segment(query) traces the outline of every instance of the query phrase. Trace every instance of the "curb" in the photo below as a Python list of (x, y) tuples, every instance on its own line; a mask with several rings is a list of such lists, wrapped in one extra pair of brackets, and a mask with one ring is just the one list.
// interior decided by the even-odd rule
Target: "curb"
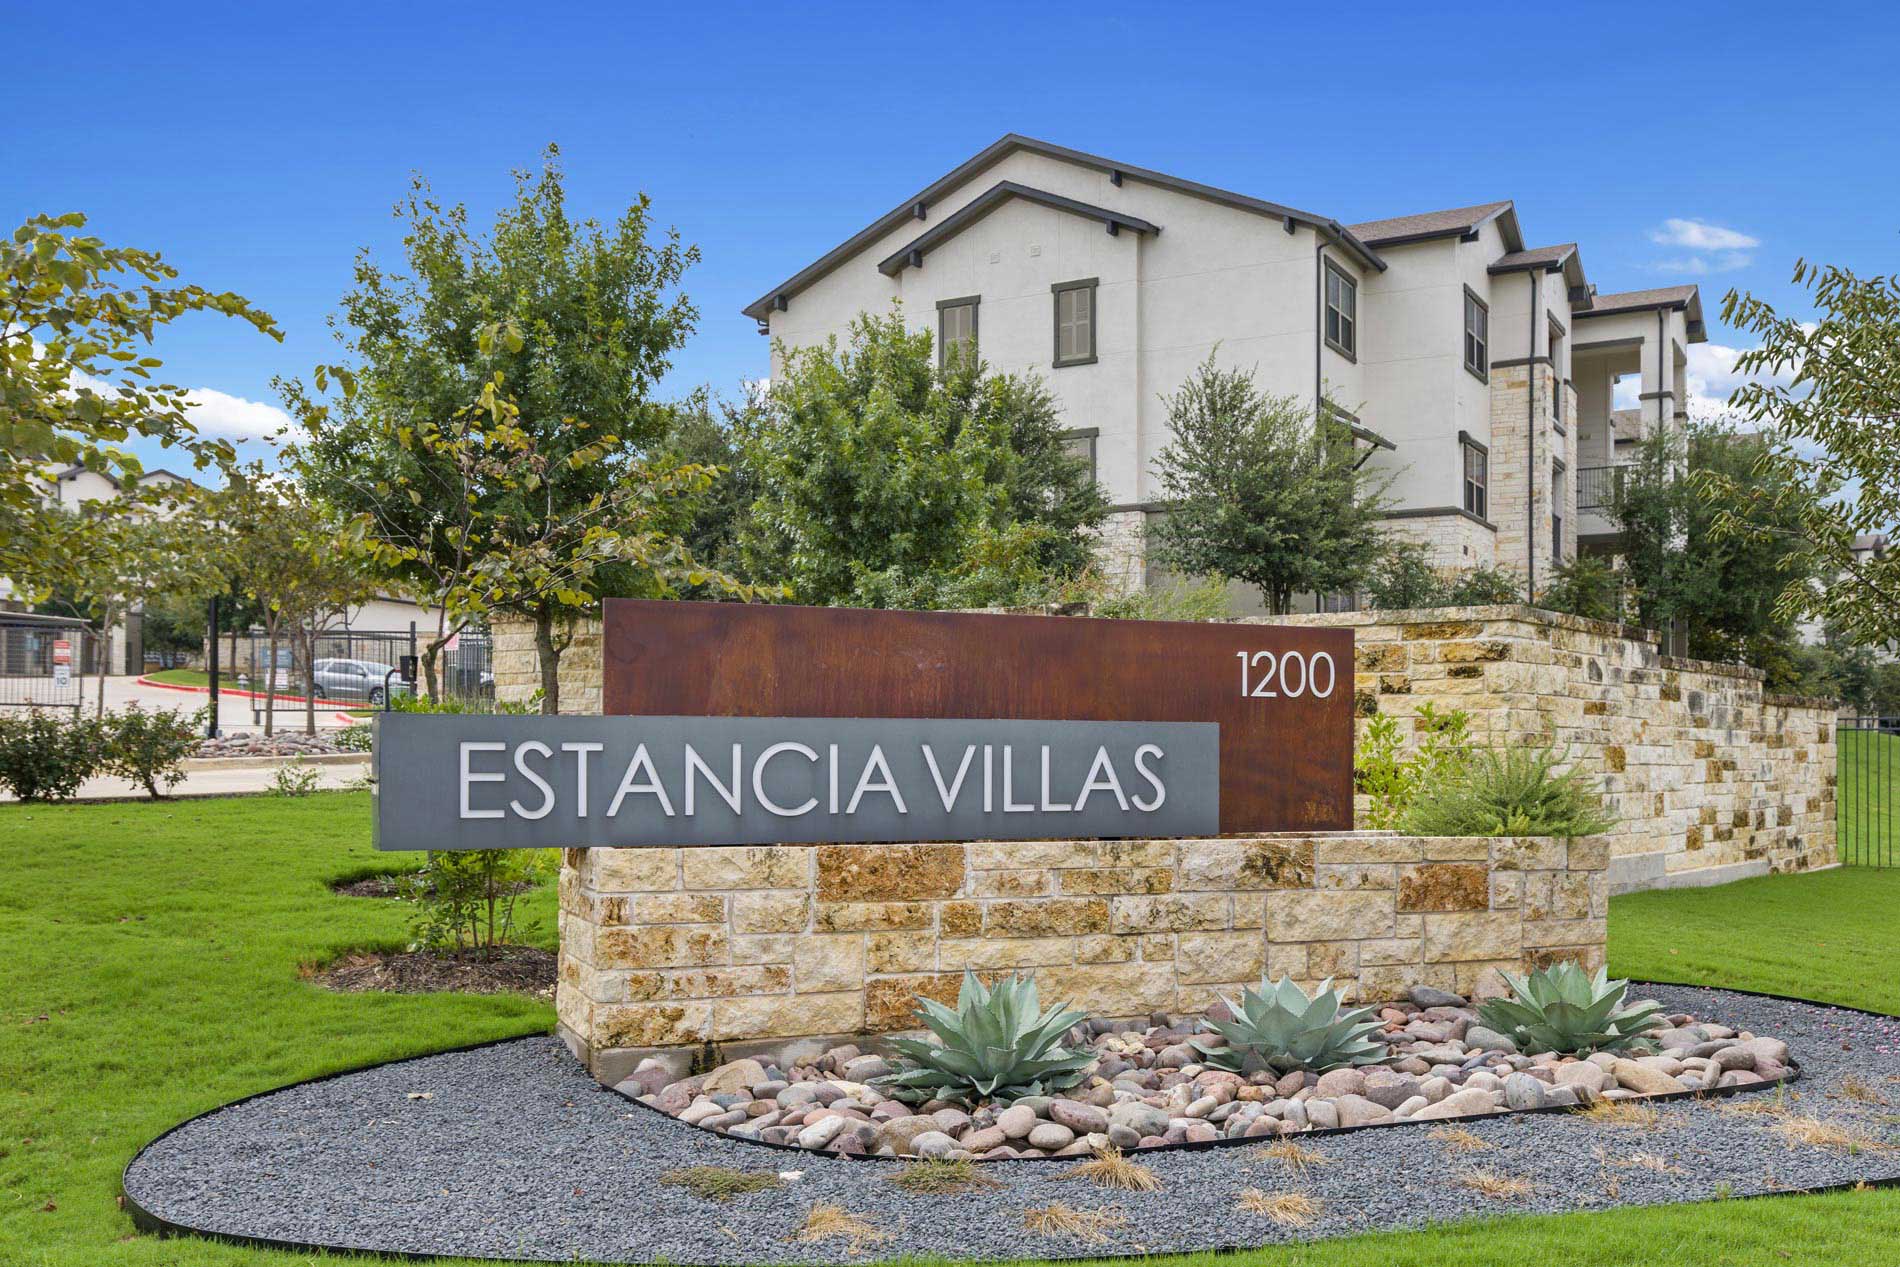
[[(135, 684), (150, 688), (209, 696), (209, 688), (156, 681), (142, 675), (135, 679)], [(265, 694), (234, 687), (227, 687), (220, 684), (220, 697), (227, 695), (254, 700), (266, 699)], [(269, 698), (275, 703), (288, 704), (301, 707), (307, 703), (305, 697), (273, 694)], [(347, 712), (337, 711), (333, 713), (335, 719), (346, 724), (356, 724), (368, 719), (352, 717)], [(321, 711), (329, 711), (330, 705), (325, 703)]]

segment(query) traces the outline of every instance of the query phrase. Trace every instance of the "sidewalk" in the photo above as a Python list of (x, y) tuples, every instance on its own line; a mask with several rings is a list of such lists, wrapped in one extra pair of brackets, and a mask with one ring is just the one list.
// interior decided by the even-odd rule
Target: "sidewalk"
[[(185, 762), (185, 778), (168, 793), (172, 799), (269, 794), (278, 769), (297, 758), (250, 758), (197, 759)], [(342, 789), (356, 783), (369, 772), (369, 754), (348, 753), (301, 757), (307, 767), (318, 772), (318, 790)], [(100, 776), (85, 781), (76, 798), (81, 801), (149, 800), (143, 787), (131, 781), (111, 776)], [(10, 792), (0, 791), (0, 803), (13, 803), (17, 800)]]

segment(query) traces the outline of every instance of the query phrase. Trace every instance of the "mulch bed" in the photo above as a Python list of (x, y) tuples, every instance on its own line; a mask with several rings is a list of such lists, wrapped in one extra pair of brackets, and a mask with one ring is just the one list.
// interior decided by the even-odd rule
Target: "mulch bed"
[(448, 956), (425, 951), (401, 952), (353, 952), (321, 968), (305, 970), (305, 978), (325, 988), (345, 992), (380, 991), (399, 993), (456, 992), (482, 994), (518, 993), (551, 999), (557, 978), (557, 957), (553, 951), (533, 947), (505, 946), (489, 958)]
[(384, 874), (364, 877), (344, 882), (333, 883), (331, 887), (333, 892), (340, 896), (374, 898), (394, 898), (400, 896), (400, 887), (403, 877), (396, 874)]

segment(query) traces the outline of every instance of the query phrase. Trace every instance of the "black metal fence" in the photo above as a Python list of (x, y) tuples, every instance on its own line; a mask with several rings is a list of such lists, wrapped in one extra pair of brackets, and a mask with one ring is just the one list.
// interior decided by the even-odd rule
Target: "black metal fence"
[(0, 611), (0, 708), (70, 708), (78, 712), (85, 700), (84, 678), (98, 671), (99, 640), (94, 630), (81, 619)]
[[(255, 633), (224, 637), (220, 648), (227, 661), (223, 669), (242, 688), (261, 693), (265, 690), (302, 701), (307, 682), (314, 680), (314, 696), (319, 702), (359, 708), (382, 705), (385, 692), (401, 697), (412, 689), (399, 679), (403, 657), (422, 654), (430, 638), (413, 628), (399, 631), (331, 630), (317, 634), (308, 652), (301, 637), (281, 636), (274, 647), (268, 637)], [(493, 694), (492, 643), (485, 631), (463, 631), (438, 653), (436, 685), (441, 694), (470, 700), (484, 698)], [(420, 669), (414, 690), (427, 690)]]
[(1842, 717), (1837, 724), (1837, 832), (1839, 858), (1843, 864), (1882, 867), (1900, 866), (1900, 831), (1896, 831), (1896, 820), (1900, 815), (1900, 796), (1896, 796), (1896, 775), (1900, 775), (1900, 717)]

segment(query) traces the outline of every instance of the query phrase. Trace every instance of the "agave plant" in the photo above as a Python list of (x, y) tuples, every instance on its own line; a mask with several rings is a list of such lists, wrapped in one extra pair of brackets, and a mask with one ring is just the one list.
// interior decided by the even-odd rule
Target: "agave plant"
[(1373, 1062), (1386, 1055), (1385, 1043), (1369, 1039), (1381, 1029), (1372, 1008), (1341, 1011), (1341, 997), (1329, 977), (1310, 998), (1289, 978), (1284, 976), (1275, 984), (1263, 978), (1259, 990), (1246, 989), (1239, 1004), (1223, 998), (1233, 1019), (1226, 1021), (1208, 1019), (1205, 1023), (1226, 1041), (1220, 1045), (1198, 1037), (1191, 1041), (1210, 1064), (1245, 1074), (1268, 1068), (1280, 1073), (1296, 1070), (1318, 1071)]
[(1096, 1057), (1061, 1045), (1067, 1030), (1087, 1016), (1062, 1004), (1041, 1012), (1034, 978), (1011, 976), (986, 989), (972, 972), (966, 971), (954, 1011), (932, 1000), (919, 998), (916, 1015), (934, 1033), (936, 1043), (910, 1038), (891, 1039), (890, 1044), (910, 1065), (875, 1082), (895, 1099), (916, 1103), (938, 1098), (973, 1104), (982, 1100), (1008, 1101), (1070, 1088), (1083, 1080)]
[(1478, 1012), (1483, 1024), (1513, 1039), (1522, 1051), (1533, 1052), (1551, 1051), (1566, 1054), (1626, 1050), (1644, 1041), (1645, 1033), (1662, 1025), (1661, 1005), (1647, 1000), (1625, 1008), (1627, 980), (1609, 981), (1603, 968), (1588, 976), (1575, 962), (1563, 961), (1521, 977), (1504, 974), (1512, 996), (1486, 1001)]

